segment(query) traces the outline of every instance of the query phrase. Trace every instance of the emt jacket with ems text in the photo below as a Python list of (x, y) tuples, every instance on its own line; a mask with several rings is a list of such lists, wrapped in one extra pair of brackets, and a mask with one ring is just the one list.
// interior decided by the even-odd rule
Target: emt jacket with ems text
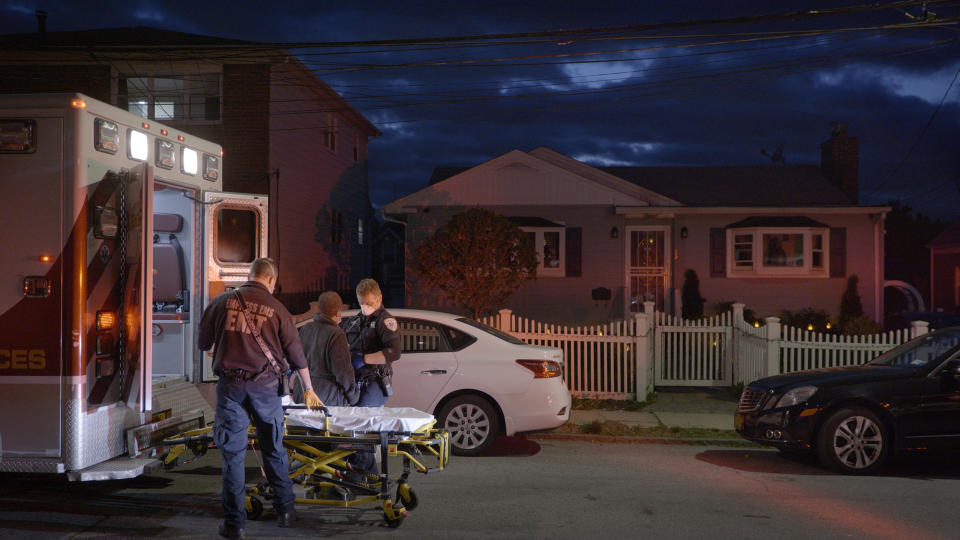
[(313, 321), (300, 328), (300, 337), (305, 355), (308, 360), (311, 380), (314, 391), (326, 406), (351, 406), (356, 404), (359, 399), (359, 389), (355, 383), (354, 369), (351, 363), (350, 351), (346, 335), (331, 318), (321, 313), (314, 315)]
[[(223, 369), (242, 369), (256, 374), (267, 368), (268, 361), (246, 324), (234, 292), (228, 291), (215, 297), (204, 311), (199, 324), (198, 347), (204, 351), (215, 345), (213, 367), (215, 373)], [(298, 333), (291, 316), (285, 307), (271, 295), (267, 287), (257, 281), (249, 281), (238, 287), (247, 307), (246, 318), (256, 325), (264, 342), (282, 369), (287, 369), (287, 362), (295, 370), (307, 367)]]

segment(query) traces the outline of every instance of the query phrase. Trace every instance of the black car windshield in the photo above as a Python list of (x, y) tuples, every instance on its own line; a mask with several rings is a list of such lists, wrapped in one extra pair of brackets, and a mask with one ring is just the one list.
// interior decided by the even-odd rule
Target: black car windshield
[(457, 321), (464, 323), (510, 343), (520, 345), (524, 345), (527, 343), (512, 335), (472, 319), (468, 318), (458, 318)]
[(883, 354), (869, 363), (871, 365), (877, 365), (897, 367), (923, 367), (945, 355), (954, 353), (960, 346), (960, 328), (952, 328), (931, 333), (905, 343)]

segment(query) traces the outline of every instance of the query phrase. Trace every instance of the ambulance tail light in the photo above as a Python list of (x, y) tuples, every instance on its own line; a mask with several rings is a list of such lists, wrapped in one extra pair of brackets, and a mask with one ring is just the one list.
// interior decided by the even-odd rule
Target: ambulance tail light
[(558, 362), (546, 360), (524, 359), (519, 359), (515, 362), (533, 372), (535, 378), (552, 378), (562, 376), (562, 368)]
[(96, 316), (96, 326), (97, 330), (108, 330), (112, 329), (115, 323), (115, 314), (111, 311), (97, 311)]

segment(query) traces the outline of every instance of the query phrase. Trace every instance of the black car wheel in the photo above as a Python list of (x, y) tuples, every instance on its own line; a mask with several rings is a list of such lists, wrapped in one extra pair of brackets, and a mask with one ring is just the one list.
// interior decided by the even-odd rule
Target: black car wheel
[(889, 452), (889, 441), (882, 421), (872, 412), (863, 408), (845, 408), (832, 414), (820, 429), (817, 445), (819, 458), (823, 464), (833, 469), (846, 474), (866, 474), (874, 471), (882, 465)]
[(484, 398), (473, 395), (462, 395), (452, 399), (441, 408), (438, 417), (442, 423), (442, 427), (450, 431), (451, 437), (451, 449), (454, 454), (465, 456), (474, 456), (480, 454), (489, 448), (494, 442), (499, 430), (499, 421), (493, 406)]

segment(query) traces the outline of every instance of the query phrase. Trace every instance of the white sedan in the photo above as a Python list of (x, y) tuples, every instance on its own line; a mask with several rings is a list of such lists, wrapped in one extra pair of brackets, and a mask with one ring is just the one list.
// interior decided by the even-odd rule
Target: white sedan
[[(469, 318), (438, 312), (409, 309), (387, 309), (397, 320), (403, 343), (401, 358), (393, 364), (392, 382), (394, 394), (386, 404), (390, 407), (410, 407), (432, 413), (443, 427), (451, 431), (452, 449), (457, 455), (477, 455), (489, 448), (498, 434), (513, 435), (519, 432), (551, 429), (566, 423), (570, 416), (571, 396), (563, 380), (563, 351), (557, 348), (528, 345), (513, 336)], [(344, 311), (344, 318), (355, 315), (357, 310)]]

